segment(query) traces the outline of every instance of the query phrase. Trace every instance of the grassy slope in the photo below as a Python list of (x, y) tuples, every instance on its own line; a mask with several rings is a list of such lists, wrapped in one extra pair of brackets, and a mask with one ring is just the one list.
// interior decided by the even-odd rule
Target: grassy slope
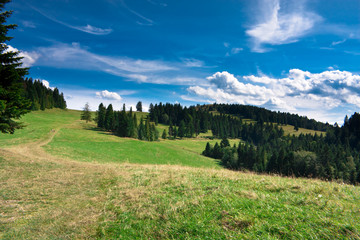
[(21, 122), (25, 123), (26, 127), (22, 129), (17, 131), (13, 134), (0, 134), (0, 147), (21, 144), (41, 139), (53, 129), (57, 129), (60, 125), (69, 124), (76, 120), (80, 118), (80, 111), (70, 110), (50, 109), (52, 110), (40, 111), (36, 111), (26, 115), (21, 119)]
[[(360, 191), (359, 187), (324, 182), (315, 180), (283, 178), (272, 176), (264, 176), (218, 169), (208, 169), (215, 163), (203, 164), (203, 168), (182, 167), (174, 165), (144, 165), (126, 163), (120, 164), (116, 162), (123, 158), (122, 152), (126, 151), (139, 162), (144, 162), (147, 158), (141, 158), (139, 151), (131, 152), (130, 148), (139, 147), (149, 149), (155, 145), (159, 154), (172, 154), (171, 149), (180, 151), (179, 156), (186, 153), (192, 159), (202, 148), (203, 140), (162, 141), (158, 143), (147, 143), (129, 139), (122, 139), (87, 129), (92, 126), (77, 122), (79, 112), (52, 110), (51, 111), (30, 113), (25, 119), (30, 123), (27, 129), (22, 130), (11, 136), (0, 135), (1, 146), (14, 147), (0, 150), (0, 238), (5, 239), (103, 238), (108, 239), (122, 237), (126, 239), (145, 238), (182, 239), (206, 238), (211, 239), (250, 238), (267, 239), (286, 238), (305, 239), (303, 238), (328, 239), (360, 238)], [(52, 153), (83, 161), (73, 161), (45, 154), (31, 157), (14, 154), (22, 141), (30, 141), (39, 138), (48, 138), (52, 133), (51, 129), (61, 129), (45, 148)], [(40, 115), (46, 119), (53, 119), (57, 124), (49, 122), (40, 128), (36, 123)], [(97, 151), (87, 150), (95, 147), (104, 152), (94, 156)], [(38, 133), (29, 136), (21, 131), (36, 132), (40, 129)], [(192, 166), (191, 161), (185, 160), (180, 164)], [(148, 156), (149, 163), (156, 162), (151, 155)], [(115, 150), (117, 154), (112, 155), (105, 151)], [(166, 158), (157, 157), (166, 163)], [(91, 163), (97, 157), (98, 163)], [(55, 149), (63, 147), (62, 152)], [(122, 151), (114, 149), (123, 147)]]

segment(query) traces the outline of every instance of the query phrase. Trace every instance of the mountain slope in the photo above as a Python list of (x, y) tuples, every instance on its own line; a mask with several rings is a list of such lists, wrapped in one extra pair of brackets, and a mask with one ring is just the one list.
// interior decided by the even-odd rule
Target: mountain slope
[[(257, 239), (270, 238), (338, 238), (360, 239), (360, 191), (359, 187), (315, 180), (286, 178), (230, 171), (203, 164), (200, 168), (174, 165), (135, 164), (130, 162), (134, 155), (127, 155), (128, 161), (118, 152), (112, 156), (102, 150), (110, 150), (128, 144), (129, 148), (139, 146), (136, 140), (119, 138), (89, 129), (89, 125), (78, 122), (80, 112), (53, 110), (42, 112), (33, 112), (24, 118), (29, 127), (20, 131), (13, 136), (1, 135), (0, 160), (0, 230), (0, 238), (5, 239), (103, 238), (109, 239), (122, 237), (126, 239), (144, 238), (181, 239), (208, 238), (212, 239), (243, 238)], [(197, 155), (200, 143), (194, 140), (163, 141), (159, 143), (150, 143), (162, 154), (171, 150), (163, 150), (170, 148), (180, 156), (185, 153)], [(87, 150), (99, 145), (100, 152)], [(72, 150), (62, 154), (59, 148), (64, 147), (63, 151), (69, 151), (73, 145)], [(147, 155), (150, 161), (156, 162), (151, 155)], [(186, 160), (178, 162), (185, 166)], [(108, 143), (112, 147), (105, 147)]]

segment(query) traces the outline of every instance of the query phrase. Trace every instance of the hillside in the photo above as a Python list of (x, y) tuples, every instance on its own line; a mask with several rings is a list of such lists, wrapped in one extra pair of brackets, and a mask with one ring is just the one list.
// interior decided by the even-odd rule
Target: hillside
[(0, 238), (5, 239), (103, 238), (108, 239), (120, 238), (131, 239), (141, 238), (152, 239), (185, 239), (204, 238), (215, 239), (246, 238), (255, 239), (300, 238), (329, 239), (360, 238), (360, 189), (356, 186), (298, 178), (286, 178), (225, 170), (214, 160), (200, 155), (207, 141), (200, 138), (180, 140), (162, 140), (158, 142), (148, 142), (127, 138), (120, 138), (98, 130), (92, 123), (88, 124), (78, 120), (81, 116), (79, 111), (53, 109), (29, 113), (22, 119), (28, 126), (12, 135), (0, 135), (0, 202)]

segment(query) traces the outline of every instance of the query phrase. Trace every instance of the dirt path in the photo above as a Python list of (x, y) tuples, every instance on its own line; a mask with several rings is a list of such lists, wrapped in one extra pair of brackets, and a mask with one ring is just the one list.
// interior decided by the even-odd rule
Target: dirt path
[(55, 129), (51, 129), (47, 135), (40, 139), (36, 141), (22, 144), (14, 146), (4, 148), (0, 148), (1, 155), (5, 157), (9, 157), (20, 156), (25, 161), (45, 160), (52, 161), (65, 161), (62, 158), (56, 157), (45, 151), (43, 147), (50, 143), (61, 129), (65, 127), (71, 126), (76, 124), (80, 121), (78, 120), (72, 123), (61, 126)]

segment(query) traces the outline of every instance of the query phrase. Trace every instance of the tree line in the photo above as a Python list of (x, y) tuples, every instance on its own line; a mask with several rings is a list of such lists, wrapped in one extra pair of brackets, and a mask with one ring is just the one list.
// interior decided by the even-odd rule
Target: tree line
[(313, 119), (308, 119), (307, 117), (296, 114), (285, 113), (281, 112), (271, 111), (267, 109), (259, 107), (247, 105), (233, 104), (219, 104), (215, 103), (215, 104), (201, 106), (204, 108), (206, 108), (210, 111), (216, 111), (220, 113), (226, 114), (230, 114), (245, 119), (252, 119), (260, 123), (269, 122), (280, 124), (287, 124), (292, 125), (296, 128), (302, 128), (321, 131), (326, 131), (330, 125), (326, 123), (319, 122)]
[[(279, 135), (264, 141), (250, 143), (249, 141), (240, 142), (238, 145), (230, 146), (226, 138), (212, 146), (208, 143), (202, 155), (218, 159), (221, 159), (221, 163), (226, 167), (235, 170), (241, 170), (245, 169), (262, 173), (274, 173), (286, 176), (309, 177), (330, 180), (340, 180), (349, 183), (356, 184), (360, 183), (360, 156), (359, 152), (360, 140), (360, 114), (356, 113), (349, 118), (346, 117), (343, 127), (338, 127), (328, 128), (326, 136), (321, 135), (301, 134), (298, 137), (294, 136), (283, 136)], [(256, 135), (263, 134), (264, 131), (257, 131)], [(256, 128), (260, 128), (261, 124), (257, 124)], [(262, 128), (268, 128), (264, 124)]]
[(61, 94), (57, 88), (52, 89), (45, 86), (43, 84), (40, 80), (34, 80), (31, 78), (26, 78), (23, 82), (24, 92), (24, 97), (30, 101), (30, 110), (42, 110), (54, 108), (66, 109), (67, 105), (62, 92)]
[[(143, 117), (140, 118), (140, 121), (138, 121), (136, 114), (134, 114), (131, 107), (129, 112), (126, 112), (124, 103), (122, 111), (114, 111), (111, 103), (106, 107), (101, 103), (98, 108), (95, 120), (98, 127), (107, 131), (111, 132), (120, 137), (127, 137), (136, 138), (140, 140), (152, 141), (156, 141), (159, 137), (159, 133), (156, 129), (155, 124), (150, 122), (150, 118), (143, 119)], [(137, 109), (139, 110), (142, 108), (138, 107)]]

